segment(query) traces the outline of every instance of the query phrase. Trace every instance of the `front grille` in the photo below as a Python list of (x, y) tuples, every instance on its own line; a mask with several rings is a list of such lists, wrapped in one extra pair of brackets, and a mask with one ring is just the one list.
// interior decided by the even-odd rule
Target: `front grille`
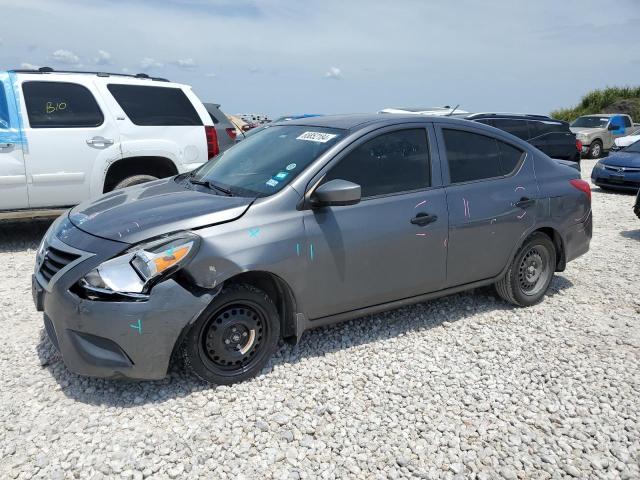
[(47, 283), (50, 281), (53, 276), (72, 262), (80, 258), (80, 255), (58, 249), (52, 246), (48, 246), (43, 257), (39, 272), (41, 276), (45, 279)]
[(625, 173), (630, 172), (628, 173), (635, 172), (640, 172), (640, 167), (622, 167), (605, 165), (605, 169), (616, 172)]

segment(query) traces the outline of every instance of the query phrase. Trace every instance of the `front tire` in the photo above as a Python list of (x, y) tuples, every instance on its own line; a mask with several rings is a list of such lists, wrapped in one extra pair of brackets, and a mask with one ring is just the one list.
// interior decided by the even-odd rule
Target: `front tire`
[(505, 300), (517, 306), (530, 306), (540, 302), (547, 291), (555, 270), (557, 252), (554, 244), (546, 234), (539, 232), (530, 235), (518, 251), (504, 276), (496, 284), (497, 293)]
[(271, 299), (262, 291), (250, 285), (236, 284), (223, 289), (197, 320), (185, 337), (182, 347), (182, 355), (185, 366), (205, 381), (219, 385), (226, 385), (244, 381), (258, 374), (273, 354), (280, 338), (280, 322), (276, 308)]
[(589, 158), (593, 159), (597, 159), (601, 157), (603, 153), (603, 146), (601, 141), (599, 140), (594, 140), (589, 147), (589, 151), (588, 152)]

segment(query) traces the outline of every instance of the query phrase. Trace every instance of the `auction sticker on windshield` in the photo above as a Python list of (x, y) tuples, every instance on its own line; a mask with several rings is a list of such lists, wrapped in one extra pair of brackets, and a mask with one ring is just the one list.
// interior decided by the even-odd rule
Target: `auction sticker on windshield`
[(332, 134), (328, 133), (307, 131), (298, 136), (297, 139), (300, 140), (316, 142), (321, 143), (325, 143), (329, 141), (337, 136), (337, 134)]

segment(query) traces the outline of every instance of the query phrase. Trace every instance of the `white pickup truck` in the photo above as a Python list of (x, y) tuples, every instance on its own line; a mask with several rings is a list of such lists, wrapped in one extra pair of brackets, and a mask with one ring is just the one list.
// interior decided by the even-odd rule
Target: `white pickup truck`
[(17, 70), (0, 73), (0, 219), (49, 216), (104, 192), (192, 170), (205, 162), (219, 152), (218, 136), (211, 117), (202, 103), (188, 86), (141, 74), (133, 76), (103, 73), (58, 72), (46, 67), (35, 71)]

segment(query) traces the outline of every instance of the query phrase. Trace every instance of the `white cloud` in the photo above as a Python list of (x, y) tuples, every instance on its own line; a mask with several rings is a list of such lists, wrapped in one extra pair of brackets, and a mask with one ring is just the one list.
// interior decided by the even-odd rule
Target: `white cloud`
[(334, 79), (341, 79), (342, 77), (342, 73), (340, 68), (333, 66), (331, 66), (327, 72), (324, 75), (325, 78)]
[(62, 64), (75, 66), (79, 66), (80, 59), (76, 54), (68, 50), (60, 49), (55, 51), (52, 55), (52, 59), (56, 62)]
[(111, 53), (108, 52), (104, 50), (98, 50), (98, 56), (93, 58), (95, 64), (102, 65), (109, 65), (113, 62), (111, 62), (112, 57)]
[(163, 63), (158, 61), (153, 58), (148, 57), (144, 57), (140, 62), (140, 67), (144, 69), (153, 68), (160, 68), (165, 67)]
[(198, 65), (194, 60), (193, 58), (188, 58), (184, 59), (179, 59), (172, 62), (170, 63), (172, 63), (180, 68), (187, 69), (192, 69), (198, 67)]
[(215, 78), (218, 76), (214, 73), (207, 73), (206, 72), (205, 77), (210, 78)]
[(40, 66), (36, 65), (27, 62), (23, 62), (20, 64), (20, 68), (23, 69), (32, 70), (36, 70), (40, 68)]

